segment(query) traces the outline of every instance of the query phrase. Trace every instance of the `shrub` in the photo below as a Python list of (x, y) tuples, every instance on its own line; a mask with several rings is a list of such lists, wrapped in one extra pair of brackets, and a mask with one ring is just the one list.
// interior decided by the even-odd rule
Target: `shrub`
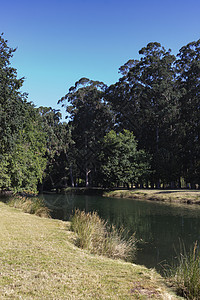
[(128, 239), (125, 238), (125, 232), (123, 229), (117, 230), (115, 226), (108, 226), (107, 222), (101, 219), (96, 212), (88, 213), (83, 212), (85, 211), (76, 210), (74, 215), (71, 219), (71, 228), (77, 235), (76, 241), (76, 245), (80, 247), (89, 251), (94, 254), (103, 255), (111, 258), (128, 260), (132, 260), (134, 256), (136, 249), (136, 240), (134, 234)]
[(27, 213), (34, 214), (41, 217), (50, 217), (49, 209), (45, 206), (43, 201), (40, 199), (36, 197), (32, 198), (30, 198), (19, 196), (13, 196), (12, 198), (8, 200), (8, 204), (13, 207), (21, 209), (25, 212)]
[(188, 299), (200, 299), (200, 252), (198, 248), (197, 242), (196, 242), (193, 249), (192, 248), (188, 254), (187, 254), (184, 246), (183, 249), (183, 254), (180, 254), (178, 266), (179, 267), (172, 267), (171, 270), (171, 279), (177, 288), (180, 294)]

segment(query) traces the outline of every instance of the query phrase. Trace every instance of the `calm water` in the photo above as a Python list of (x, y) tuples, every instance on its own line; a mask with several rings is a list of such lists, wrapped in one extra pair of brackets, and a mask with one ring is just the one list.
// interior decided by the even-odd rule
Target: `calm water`
[(72, 212), (75, 208), (88, 211), (97, 211), (100, 216), (119, 227), (122, 225), (132, 233), (135, 232), (137, 239), (142, 239), (138, 246), (137, 256), (134, 262), (150, 267), (154, 267), (158, 270), (162, 270), (161, 266), (171, 262), (180, 250), (180, 241), (184, 243), (187, 248), (191, 247), (195, 241), (200, 241), (200, 207), (187, 205), (183, 206), (177, 206), (155, 202), (136, 200), (107, 198), (95, 196), (61, 195), (43, 195), (44, 200), (52, 211), (52, 217), (64, 220), (68, 220)]

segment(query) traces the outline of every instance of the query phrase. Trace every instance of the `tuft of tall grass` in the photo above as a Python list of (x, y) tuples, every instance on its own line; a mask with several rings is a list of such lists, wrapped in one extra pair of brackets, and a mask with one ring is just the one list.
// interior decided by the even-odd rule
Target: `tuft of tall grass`
[(178, 293), (188, 299), (200, 299), (200, 251), (197, 242), (196, 242), (193, 248), (187, 253), (184, 246), (182, 247), (183, 249), (178, 259), (178, 266), (176, 267), (171, 267), (170, 272), (170, 276), (173, 283), (177, 287)]
[(76, 210), (74, 214), (71, 218), (71, 229), (75, 232), (77, 236), (76, 241), (76, 245), (84, 249), (88, 250), (93, 254), (103, 255), (111, 258), (118, 259), (123, 259), (127, 261), (132, 261), (134, 257), (136, 250), (136, 239), (134, 235), (127, 239), (125, 234), (125, 230), (122, 228), (118, 230), (113, 225), (109, 227), (106, 221), (102, 220), (98, 215), (97, 212), (85, 213), (84, 211)]
[(18, 208), (27, 213), (34, 214), (41, 217), (50, 217), (49, 209), (47, 208), (42, 200), (36, 197), (32, 198), (25, 197), (19, 196), (13, 196), (7, 201), (8, 205)]

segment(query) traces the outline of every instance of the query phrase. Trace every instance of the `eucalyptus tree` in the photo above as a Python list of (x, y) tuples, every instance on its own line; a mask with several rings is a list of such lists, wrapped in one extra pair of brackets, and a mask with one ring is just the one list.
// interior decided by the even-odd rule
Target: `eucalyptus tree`
[(130, 60), (119, 69), (122, 75), (119, 82), (109, 88), (107, 92), (107, 99), (113, 104), (113, 109), (116, 113), (116, 123), (120, 129), (124, 128), (132, 131), (136, 137), (140, 149), (144, 149), (153, 155), (152, 166), (155, 171), (152, 175), (152, 186), (156, 183), (159, 187), (159, 181), (166, 182), (175, 180), (179, 177), (178, 158), (176, 154), (177, 150), (174, 146), (174, 140), (177, 134), (178, 102), (177, 92), (175, 88), (175, 78), (176, 76), (174, 64), (176, 58), (171, 54), (171, 50), (167, 50), (158, 43), (149, 43), (146, 47), (142, 48), (138, 53), (143, 56), (138, 60)]
[(200, 184), (200, 114), (200, 40), (189, 43), (182, 47), (179, 52), (177, 56), (176, 66), (177, 76), (177, 88), (181, 94), (180, 103), (179, 101), (180, 109), (180, 126), (181, 132), (180, 136), (181, 144), (181, 150), (180, 154), (182, 162), (183, 174), (187, 182), (191, 183), (192, 187), (195, 187), (195, 183)]
[(69, 90), (69, 91), (59, 102), (66, 106), (66, 110), (69, 115), (69, 125), (72, 129), (72, 138), (75, 143), (75, 150), (74, 157), (76, 161), (77, 170), (76, 177), (80, 177), (84, 181), (86, 186), (92, 185), (93, 181), (96, 184), (95, 180), (98, 166), (98, 159), (97, 155), (99, 147), (99, 143), (105, 134), (112, 127), (112, 112), (109, 105), (105, 100), (104, 94), (106, 86), (103, 82), (95, 81), (86, 78), (82, 78), (73, 85)]

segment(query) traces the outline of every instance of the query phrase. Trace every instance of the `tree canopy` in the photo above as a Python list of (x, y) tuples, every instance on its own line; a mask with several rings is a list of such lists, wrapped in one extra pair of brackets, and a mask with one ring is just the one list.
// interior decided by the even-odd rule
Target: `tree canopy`
[(129, 184), (137, 184), (144, 179), (148, 179), (148, 175), (150, 174), (150, 157), (142, 150), (137, 150), (137, 142), (132, 132), (125, 130), (123, 132), (117, 133), (113, 130), (112, 130), (106, 134), (102, 142), (102, 147), (99, 155), (100, 163), (100, 177), (102, 181), (103, 186), (113, 186), (121, 184), (119, 183), (126, 184), (129, 188)]
[(15, 191), (28, 190), (36, 191), (38, 182), (42, 180), (44, 168), (46, 164), (46, 160), (43, 156), (46, 144), (45, 139), (45, 133), (42, 129), (42, 125), (40, 117), (37, 113), (32, 103), (27, 102), (27, 98), (26, 94), (22, 94), (19, 90), (23, 83), (24, 78), (18, 79), (17, 76), (17, 70), (11, 67), (10, 60), (16, 50), (8, 47), (7, 42), (1, 34), (0, 39), (0, 162), (0, 189), (9, 188)]
[(117, 82), (109, 86), (100, 81), (95, 81), (84, 77), (77, 81), (58, 102), (66, 108), (67, 122), (62, 122), (60, 111), (47, 107), (36, 108), (28, 99), (28, 95), (20, 91), (25, 78), (18, 78), (16, 69), (12, 67), (10, 61), (16, 50), (9, 47), (7, 41), (0, 34), (0, 189), (9, 189), (15, 191), (45, 189), (49, 190), (63, 188), (67, 186), (103, 186), (107, 187), (125, 185), (153, 187), (175, 187), (186, 186), (193, 187), (200, 186), (200, 84), (200, 40), (192, 42), (182, 47), (177, 55), (173, 55), (170, 49), (166, 50), (159, 42), (152, 42), (148, 44), (139, 51), (140, 58), (129, 60), (119, 68), (121, 76)]

